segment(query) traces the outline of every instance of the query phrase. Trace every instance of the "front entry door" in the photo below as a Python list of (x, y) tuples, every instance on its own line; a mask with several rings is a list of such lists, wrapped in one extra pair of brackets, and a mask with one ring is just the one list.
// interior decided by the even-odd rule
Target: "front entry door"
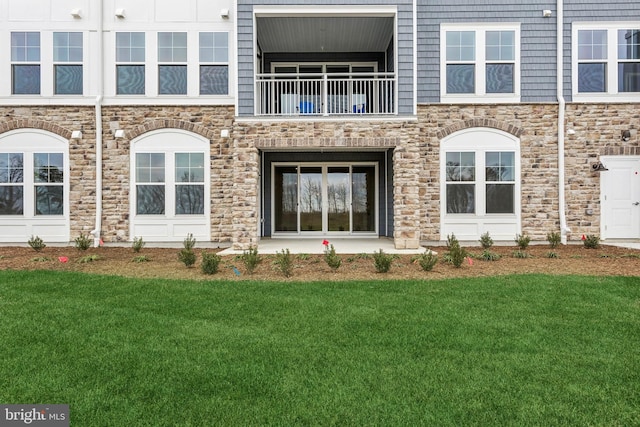
[(640, 239), (640, 157), (603, 157), (602, 162), (609, 170), (601, 172), (601, 192), (603, 224), (603, 237), (615, 239)]
[(377, 232), (377, 188), (376, 184), (377, 173), (375, 164), (295, 165), (274, 165), (273, 182), (273, 202), (272, 206), (274, 234), (324, 235), (373, 234)]

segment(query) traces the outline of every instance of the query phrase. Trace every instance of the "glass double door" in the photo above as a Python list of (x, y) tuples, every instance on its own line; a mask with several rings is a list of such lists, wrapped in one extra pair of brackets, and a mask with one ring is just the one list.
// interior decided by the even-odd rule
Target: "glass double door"
[(273, 219), (274, 233), (319, 234), (375, 233), (377, 229), (376, 224), (376, 164), (349, 164), (323, 165), (287, 164), (289, 165), (274, 165), (273, 194)]

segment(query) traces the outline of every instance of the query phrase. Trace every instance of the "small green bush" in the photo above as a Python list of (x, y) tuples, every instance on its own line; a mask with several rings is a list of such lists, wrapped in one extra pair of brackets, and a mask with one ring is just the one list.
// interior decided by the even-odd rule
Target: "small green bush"
[(513, 256), (514, 258), (525, 259), (530, 257), (530, 256), (527, 252), (522, 250), (518, 250), (513, 252)]
[(431, 271), (438, 261), (438, 256), (433, 252), (428, 250), (418, 256), (417, 260), (419, 264), (423, 271)]
[(100, 259), (98, 255), (92, 254), (94, 255), (86, 255), (79, 258), (77, 262), (80, 263), (89, 263), (97, 260)]
[(142, 237), (134, 237), (132, 245), (133, 252), (135, 253), (139, 253), (146, 243), (144, 242)]
[(138, 255), (140, 256), (135, 256), (132, 260), (132, 262), (139, 263), (148, 262), (149, 260), (149, 258), (145, 255)]
[(261, 256), (258, 253), (257, 247), (251, 246), (248, 250), (244, 251), (241, 257), (243, 263), (248, 274), (253, 274), (253, 273), (262, 260)]
[(496, 261), (500, 259), (501, 257), (500, 255), (487, 249), (485, 249), (480, 256), (480, 259), (487, 261)]
[(219, 270), (219, 266), (221, 261), (221, 257), (215, 253), (202, 252), (202, 258), (201, 269), (204, 274), (209, 274), (209, 275), (217, 273)]
[(75, 240), (75, 248), (80, 251), (85, 251), (91, 247), (92, 240), (87, 233), (87, 235), (86, 235), (82, 233)]
[(33, 262), (45, 262), (50, 261), (53, 259), (49, 257), (39, 256), (41, 257), (35, 257), (30, 260)]
[(333, 243), (329, 245), (325, 246), (324, 255), (324, 259), (327, 264), (334, 272), (341, 266), (342, 260), (340, 256), (336, 254), (335, 247), (334, 249)]
[(456, 268), (460, 268), (464, 260), (467, 256), (467, 253), (465, 249), (461, 247), (459, 242), (453, 233), (449, 236), (447, 236), (448, 258), (449, 262)]
[(28, 241), (29, 246), (37, 252), (39, 252), (47, 246), (39, 236), (32, 236)]
[(584, 245), (585, 248), (592, 249), (596, 249), (600, 247), (600, 240), (599, 236), (594, 235), (590, 234), (585, 237), (583, 241)]
[(190, 267), (194, 265), (197, 259), (197, 257), (193, 249), (195, 245), (196, 240), (190, 232), (184, 240), (183, 239), (183, 244), (184, 248), (179, 252), (178, 257), (180, 261), (184, 263), (186, 267)]
[(554, 259), (558, 259), (559, 257), (559, 256), (556, 252), (550, 251), (546, 253), (547, 258)]
[(523, 251), (527, 249), (531, 240), (529, 236), (525, 234), (517, 234), (515, 238), (515, 242), (521, 251)]
[(489, 232), (484, 232), (481, 236), (479, 241), (483, 249), (488, 249), (492, 247), (494, 243), (493, 239), (490, 237)]
[(287, 278), (291, 276), (293, 272), (293, 268), (294, 266), (293, 261), (293, 257), (292, 257), (288, 248), (276, 253), (276, 258), (273, 263), (275, 268)]
[(561, 234), (558, 232), (551, 232), (547, 234), (547, 239), (549, 243), (551, 248), (554, 249), (558, 247), (561, 241)]
[(387, 254), (381, 249), (377, 252), (373, 252), (374, 265), (376, 272), (381, 273), (385, 273), (389, 271), (394, 258), (392, 255)]

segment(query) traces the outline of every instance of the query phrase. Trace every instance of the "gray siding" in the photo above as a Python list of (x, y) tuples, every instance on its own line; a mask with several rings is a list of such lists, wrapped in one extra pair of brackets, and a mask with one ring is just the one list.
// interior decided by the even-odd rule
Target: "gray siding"
[(532, 0), (514, 2), (510, 0), (458, 1), (454, 0), (418, 0), (418, 103), (438, 103), (440, 99), (440, 23), (457, 23), (490, 22), (495, 23), (516, 22), (521, 24), (521, 102), (553, 102), (556, 98), (556, 81), (555, 76), (556, 60), (555, 35), (556, 27), (554, 18), (544, 18), (541, 12), (545, 9), (553, 9), (555, 17), (555, 1), (538, 1)]
[(237, 8), (238, 70), (238, 98), (239, 116), (251, 116), (254, 112), (254, 62), (255, 54), (253, 50), (253, 6), (286, 5), (313, 5), (325, 7), (333, 5), (367, 5), (371, 6), (380, 5), (397, 5), (398, 10), (397, 19), (397, 34), (393, 48), (397, 51), (398, 61), (398, 67), (396, 71), (398, 78), (398, 109), (400, 115), (412, 115), (415, 102), (413, 98), (413, 10), (412, 0), (398, 0), (393, 3), (383, 0), (354, 1), (340, 0), (239, 0)]

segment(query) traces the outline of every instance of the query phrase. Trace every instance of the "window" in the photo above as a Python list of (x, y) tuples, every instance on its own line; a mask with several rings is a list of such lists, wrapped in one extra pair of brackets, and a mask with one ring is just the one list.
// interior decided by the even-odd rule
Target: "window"
[(118, 32), (116, 35), (116, 93), (119, 95), (145, 95), (145, 33), (135, 32)]
[(63, 153), (34, 153), (33, 157), (34, 163), (34, 175), (35, 215), (62, 215), (64, 206), (63, 184), (64, 184)]
[(482, 96), (482, 102), (519, 102), (519, 27), (515, 25), (486, 25), (474, 24), (474, 26), (464, 25), (442, 25), (441, 30), (441, 97), (443, 101), (478, 102), (477, 96)]
[(83, 91), (83, 34), (79, 32), (53, 32), (53, 40), (54, 80), (54, 94), (77, 95), (81, 95)]
[(11, 39), (12, 82), (12, 94), (23, 95), (39, 95), (41, 91), (41, 73), (40, 62), (41, 58), (40, 49), (40, 32), (11, 32)]
[(187, 95), (187, 32), (158, 32), (158, 60), (159, 64), (158, 73), (158, 93), (161, 94)]
[(24, 153), (0, 153), (0, 215), (22, 215), (24, 212), (24, 189), (23, 185), (24, 179)]
[(623, 23), (613, 26), (605, 26), (599, 22), (591, 24), (574, 24), (573, 37), (574, 41), (573, 58), (573, 92), (574, 98), (584, 101), (592, 100), (633, 101), (640, 89), (640, 25), (636, 24), (627, 25)]
[(211, 240), (210, 177), (210, 141), (196, 134), (176, 129), (165, 129), (146, 133), (131, 142), (131, 167), (130, 216), (131, 236), (141, 236), (147, 241), (182, 241), (187, 233), (191, 233), (198, 239)]
[(228, 94), (228, 32), (204, 32), (199, 34), (200, 86), (200, 95), (224, 95)]
[(494, 129), (476, 128), (457, 132), (442, 140), (441, 148), (441, 173), (442, 178), (441, 201), (442, 239), (453, 232), (459, 239), (470, 240), (477, 240), (482, 233), (489, 231), (494, 238), (503, 239), (512, 239), (519, 230), (520, 213), (519, 194), (519, 143), (516, 137)]

